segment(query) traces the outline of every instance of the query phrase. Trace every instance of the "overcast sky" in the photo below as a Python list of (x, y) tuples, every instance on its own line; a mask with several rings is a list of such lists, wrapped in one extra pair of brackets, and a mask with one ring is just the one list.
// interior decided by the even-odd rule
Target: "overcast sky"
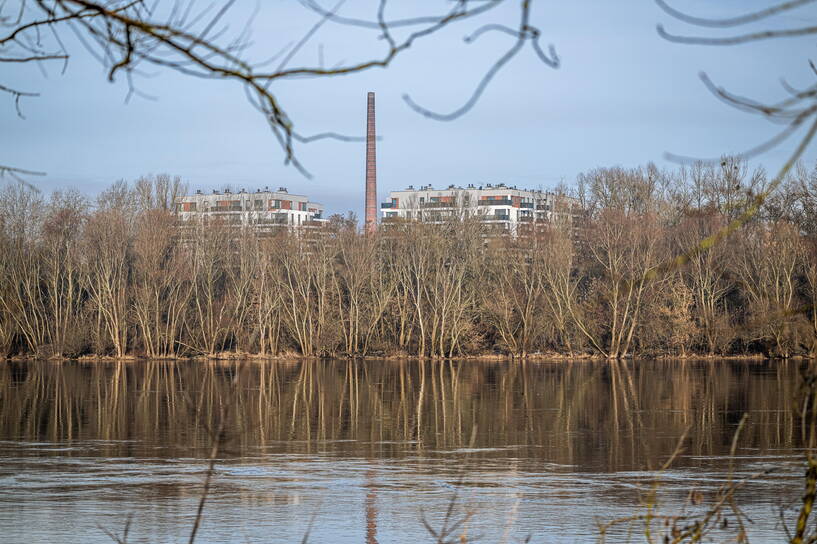
[[(815, 38), (779, 40), (727, 48), (669, 44), (655, 33), (658, 22), (671, 31), (699, 35), (726, 35), (726, 31), (694, 28), (672, 19), (650, 1), (534, 1), (533, 23), (542, 30), (542, 43), (554, 43), (563, 64), (557, 71), (543, 65), (527, 47), (499, 73), (471, 112), (453, 122), (432, 121), (411, 111), (400, 97), (408, 92), (420, 105), (447, 112), (462, 104), (486, 70), (512, 43), (512, 38), (499, 33), (487, 34), (469, 46), (461, 39), (485, 22), (513, 22), (519, 2), (510, 0), (498, 12), (451, 27), (409, 49), (388, 68), (333, 79), (287, 81), (272, 88), (303, 134), (328, 130), (363, 135), (367, 91), (376, 91), (378, 142), (378, 198), (383, 201), (391, 190), (427, 183), (435, 185), (500, 182), (533, 188), (549, 188), (562, 181), (572, 183), (578, 173), (600, 166), (634, 166), (653, 161), (665, 167), (664, 152), (706, 157), (744, 150), (771, 136), (780, 127), (723, 105), (706, 90), (697, 77), (701, 70), (735, 93), (763, 100), (785, 97), (780, 78), (798, 87), (813, 83), (815, 76), (806, 62), (817, 58)], [(34, 181), (46, 190), (73, 186), (91, 195), (118, 179), (132, 180), (143, 174), (164, 173), (179, 175), (194, 189), (284, 187), (327, 205), (328, 213), (363, 210), (365, 144), (324, 141), (298, 147), (297, 154), (314, 176), (310, 181), (283, 163), (283, 154), (264, 119), (246, 100), (240, 84), (197, 79), (155, 69), (136, 80), (140, 90), (156, 97), (156, 101), (135, 97), (127, 105), (124, 79), (108, 84), (105, 69), (70, 36), (64, 36), (73, 56), (64, 75), (56, 64), (44, 75), (33, 66), (2, 66), (0, 82), (42, 95), (22, 102), (26, 119), (17, 118), (11, 98), (0, 94), (0, 163), (48, 172)], [(239, 0), (231, 17), (236, 31), (257, 4), (250, 58), (265, 59), (304, 34), (318, 19), (294, 0)], [(326, 23), (290, 64), (316, 65), (320, 45), (327, 65), (382, 56), (386, 46), (374, 32)], [(769, 4), (752, 0), (724, 0), (713, 10), (710, 2), (677, 0), (673, 5), (702, 16), (732, 16)], [(780, 26), (814, 25), (817, 17), (813, 4), (766, 24)], [(377, 1), (348, 0), (339, 13), (374, 18)], [(764, 154), (759, 160), (771, 170), (783, 162), (794, 141)], [(450, 2), (427, 0), (409, 3), (436, 14), (450, 7)], [(408, 4), (395, 0), (389, 7), (395, 17)], [(805, 156), (810, 163), (817, 158), (814, 145)]]

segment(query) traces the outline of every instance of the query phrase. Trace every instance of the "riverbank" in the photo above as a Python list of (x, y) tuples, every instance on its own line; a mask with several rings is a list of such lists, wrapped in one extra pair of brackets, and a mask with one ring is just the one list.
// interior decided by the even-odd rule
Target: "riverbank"
[(661, 355), (630, 355), (619, 358), (608, 358), (599, 354), (563, 354), (555, 352), (529, 354), (521, 356), (511, 354), (489, 353), (466, 355), (451, 357), (421, 357), (404, 353), (384, 355), (358, 355), (344, 356), (340, 355), (306, 356), (296, 352), (287, 352), (274, 355), (236, 352), (222, 352), (209, 355), (151, 357), (140, 355), (127, 355), (120, 357), (90, 354), (74, 357), (55, 356), (49, 357), (39, 357), (31, 355), (16, 355), (0, 359), (19, 362), (43, 360), (55, 362), (77, 361), (86, 362), (138, 362), (151, 360), (156, 361), (267, 361), (324, 360), (393, 361), (442, 361), (453, 360), (475, 362), (534, 362), (597, 361), (662, 360), (685, 361), (748, 360), (791, 360), (795, 361), (810, 360), (815, 358), (801, 355), (792, 356), (784, 359), (757, 353), (720, 355), (709, 354)]

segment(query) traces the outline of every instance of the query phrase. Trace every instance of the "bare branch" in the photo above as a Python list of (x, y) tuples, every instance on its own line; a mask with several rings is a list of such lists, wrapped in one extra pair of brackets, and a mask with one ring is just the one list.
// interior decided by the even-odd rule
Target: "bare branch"
[(764, 40), (778, 38), (789, 38), (800, 37), (817, 33), (817, 26), (813, 26), (794, 29), (776, 30), (770, 30), (723, 38), (686, 36), (671, 34), (666, 31), (660, 23), (657, 27), (658, 34), (663, 38), (675, 43), (702, 45), (735, 45)]
[[(319, 20), (287, 54), (275, 70), (278, 72), (282, 71), (287, 66), (289, 62), (300, 49), (307, 43), (329, 18), (325, 16)], [(336, 13), (345, 2), (347, 0), (339, 0), (330, 13)]]
[(477, 102), (493, 78), (505, 64), (511, 60), (521, 49), (524, 43), (524, 38), (520, 38), (503, 56), (499, 58), (491, 68), (485, 74), (469, 98), (462, 106), (451, 112), (446, 114), (437, 113), (427, 109), (417, 104), (408, 94), (404, 94), (402, 98), (407, 103), (410, 108), (424, 116), (430, 118), (440, 121), (448, 121), (453, 120), (461, 116), (470, 110)]
[[(322, 8), (315, 0), (299, 0), (303, 6), (327, 18), (333, 22), (344, 25), (353, 26), (377, 30), (382, 30), (381, 23), (377, 21), (370, 21), (359, 19), (342, 17)], [(385, 21), (387, 28), (395, 28), (416, 26), (423, 25), (435, 25), (440, 23), (446, 17), (425, 16), (427, 17), (418, 17), (389, 21)], [(487, 11), (496, 7), (505, 0), (487, 0), (484, 6), (478, 7), (479, 13)], [(464, 2), (457, 0), (458, 4), (464, 5)]]
[(499, 24), (488, 24), (480, 27), (471, 34), (463, 38), (466, 43), (471, 43), (487, 32), (496, 31), (504, 33), (516, 38), (520, 38), (520, 34), (518, 30)]
[[(366, 136), (353, 136), (345, 135), (334, 132), (325, 132), (307, 136), (303, 136), (297, 133), (293, 132), (293, 138), (297, 141), (303, 143), (308, 143), (324, 139), (330, 139), (347, 142), (362, 142), (366, 140)], [(377, 140), (381, 139), (379, 136)]]
[(22, 176), (42, 176), (47, 175), (43, 172), (33, 171), (4, 165), (0, 164), (0, 179), (2, 179), (6, 176), (17, 182), (38, 193), (41, 191), (39, 189), (24, 179)]
[(69, 57), (66, 55), (53, 54), (55, 55), (48, 55), (36, 56), (13, 58), (15, 57), (0, 57), (0, 62), (19, 63), (36, 62), (50, 60), (64, 60)]
[(787, 1), (763, 10), (736, 17), (719, 19), (715, 19), (696, 17), (677, 10), (668, 5), (665, 0), (655, 0), (657, 5), (668, 14), (675, 18), (684, 22), (698, 26), (707, 27), (732, 27), (754, 22), (776, 15), (783, 12), (792, 10), (801, 6), (815, 2), (817, 0), (793, 0)]
[(10, 94), (14, 97), (15, 107), (17, 114), (21, 119), (25, 118), (20, 107), (20, 102), (21, 98), (26, 97), (38, 97), (39, 93), (26, 92), (17, 90), (0, 84), (0, 92), (5, 92)]
[(538, 57), (547, 65), (555, 69), (559, 68), (561, 62), (553, 44), (548, 44), (548, 54), (545, 54), (539, 43), (540, 34), (538, 30), (535, 30), (532, 42), (533, 47)]
[(520, 51), (527, 39), (532, 39), (534, 49), (541, 60), (553, 68), (558, 68), (560, 62), (554, 47), (550, 46), (550, 58), (538, 46), (539, 30), (529, 25), (530, 5), (529, 0), (523, 0), (521, 10), (521, 18), (519, 27), (516, 31), (503, 25), (485, 25), (464, 39), (468, 43), (472, 42), (481, 35), (489, 31), (498, 31), (515, 36), (516, 40), (510, 49), (495, 62), (485, 74), (469, 98), (462, 106), (447, 114), (441, 114), (425, 108), (417, 104), (408, 94), (404, 94), (403, 98), (410, 108), (424, 116), (440, 121), (448, 121), (456, 119), (466, 113), (474, 106), (497, 73)]
[[(287, 46), (278, 54), (260, 63), (254, 63), (244, 54), (249, 45), (250, 26), (248, 22), (233, 40), (227, 39), (226, 15), (237, 3), (233, 0), (196, 9), (193, 1), (175, 3), (166, 19), (156, 21), (155, 6), (148, 6), (141, 0), (33, 0), (30, 5), (39, 9), (31, 21), (24, 22), (21, 14), (19, 25), (0, 40), (0, 45), (8, 43), (29, 53), (14, 55), (0, 61), (40, 64), (44, 60), (67, 60), (69, 55), (56, 29), (67, 26), (94, 57), (108, 69), (108, 80), (113, 81), (120, 70), (125, 71), (128, 90), (126, 101), (135, 95), (144, 96), (134, 85), (134, 70), (145, 63), (199, 78), (230, 80), (241, 84), (250, 104), (264, 115), (284, 152), (284, 162), (309, 175), (295, 158), (293, 142), (304, 143), (330, 138), (345, 141), (360, 141), (357, 137), (341, 135), (334, 131), (326, 131), (310, 136), (302, 136), (271, 88), (274, 81), (305, 77), (335, 77), (388, 66), (418, 40), (431, 36), (451, 24), (482, 15), (500, 5), (503, 0), (489, 0), (473, 7), (468, 0), (456, 0), (446, 14), (393, 20), (386, 19), (386, 0), (380, 0), (375, 21), (340, 17), (337, 13), (345, 1), (340, 0), (328, 11), (315, 0), (300, 0), (304, 7), (321, 17), (293, 46)], [(317, 66), (286, 67), (327, 21), (378, 30), (389, 47), (382, 57), (325, 68), (321, 54)], [(530, 40), (538, 57), (551, 67), (558, 67), (559, 60), (552, 45), (546, 54), (539, 45), (539, 30), (529, 25), (530, 0), (521, 1), (521, 21), (517, 36), (517, 43), (496, 62), (458, 115), (470, 109), (499, 69), (518, 52), (525, 40)], [(42, 50), (42, 27), (48, 28), (56, 44), (57, 52)], [(1, 88), (14, 95), (18, 111), (20, 97), (34, 95)], [(281, 59), (274, 71), (261, 71), (264, 65), (275, 61)], [(400, 28), (410, 29), (409, 34), (398, 38), (393, 32)]]
[(44, 176), (47, 175), (43, 172), (29, 170), (16, 167), (13, 167), (0, 164), (0, 177), (7, 175), (13, 176), (18, 175), (25, 175)]

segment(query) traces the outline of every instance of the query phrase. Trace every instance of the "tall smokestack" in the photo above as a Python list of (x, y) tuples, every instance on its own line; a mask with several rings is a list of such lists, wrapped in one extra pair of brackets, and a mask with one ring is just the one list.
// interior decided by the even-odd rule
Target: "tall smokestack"
[(376, 175), (376, 141), (375, 118), (375, 94), (372, 92), (368, 92), (367, 99), (367, 122), (366, 145), (366, 172), (365, 195), (365, 232), (372, 233), (376, 231), (377, 225), (377, 198)]

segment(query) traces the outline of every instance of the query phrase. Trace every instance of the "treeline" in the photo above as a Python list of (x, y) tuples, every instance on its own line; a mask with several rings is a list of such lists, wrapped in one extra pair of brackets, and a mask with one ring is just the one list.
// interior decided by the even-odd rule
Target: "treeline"
[[(471, 220), (432, 225), (414, 223), (394, 224), (371, 237), (357, 234), (355, 221), (333, 217), (325, 231), (310, 230), (300, 234), (261, 235), (216, 221), (179, 226), (172, 203), (182, 189), (180, 181), (164, 175), (117, 183), (92, 202), (77, 193), (55, 193), (47, 198), (21, 185), (6, 185), (0, 193), (0, 348), (3, 354), (66, 357), (85, 355), (171, 357), (236, 353), (271, 355), (294, 353), (310, 356), (373, 355), (412, 355), (438, 357), (499, 353), (523, 357), (536, 353), (595, 354), (613, 358), (635, 355), (761, 354), (774, 357), (817, 354), (817, 170), (800, 166), (770, 193), (761, 209), (727, 237), (712, 239), (770, 189), (770, 180), (763, 169), (751, 170), (738, 159), (726, 158), (718, 165), (662, 171), (651, 165), (638, 169), (604, 168), (582, 174), (570, 190), (582, 207), (572, 221), (556, 221), (518, 238), (487, 236), (481, 223)], [(686, 263), (673, 259), (686, 253)]]

